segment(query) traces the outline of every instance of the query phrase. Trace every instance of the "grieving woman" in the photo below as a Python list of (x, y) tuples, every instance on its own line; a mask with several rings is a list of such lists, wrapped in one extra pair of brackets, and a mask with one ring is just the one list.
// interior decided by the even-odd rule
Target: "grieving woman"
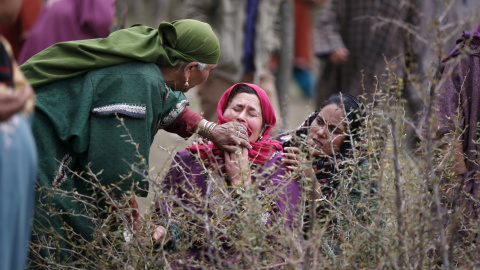
[[(362, 146), (363, 138), (363, 130), (366, 114), (365, 107), (358, 99), (351, 95), (338, 93), (331, 96), (324, 102), (322, 106), (312, 113), (298, 129), (292, 134), (280, 135), (279, 140), (283, 143), (284, 151), (282, 155), (290, 170), (296, 173), (298, 177), (304, 179), (304, 184), (307, 189), (307, 205), (316, 202), (315, 213), (320, 222), (315, 222), (314, 226), (318, 225), (333, 224), (325, 221), (334, 219), (334, 215), (329, 215), (332, 211), (336, 213), (343, 213), (351, 212), (356, 213), (351, 217), (362, 219), (367, 215), (365, 206), (372, 202), (372, 196), (375, 192), (375, 185), (369, 180), (367, 172), (372, 169), (367, 159)], [(311, 220), (306, 220), (307, 227), (312, 228)], [(311, 218), (312, 214), (311, 209), (307, 211), (307, 216)]]
[[(285, 221), (287, 228), (291, 222), (299, 202), (300, 187), (297, 182), (286, 176), (286, 164), (281, 162), (282, 147), (280, 142), (271, 138), (270, 133), (276, 121), (273, 109), (265, 92), (259, 87), (253, 84), (239, 83), (231, 87), (223, 95), (217, 107), (218, 125), (233, 121), (241, 124), (243, 129), (247, 130), (252, 148), (239, 147), (235, 153), (225, 152), (211, 143), (194, 144), (183, 151), (178, 152), (166, 177), (163, 189), (163, 199), (158, 202), (158, 213), (164, 220), (163, 225), (157, 228), (154, 234), (154, 239), (161, 239), (173, 227), (182, 232), (176, 234), (176, 239), (190, 235), (192, 242), (187, 248), (178, 251), (178, 256), (183, 257), (184, 267), (192, 267), (196, 264), (189, 264), (189, 258), (206, 263), (212, 267), (227, 267), (226, 262), (232, 263), (240, 261), (232, 247), (235, 242), (234, 232), (226, 233), (237, 225), (228, 223), (232, 215), (242, 215), (242, 198), (252, 190), (256, 190), (264, 196), (271, 198), (260, 215), (252, 214), (255, 219), (247, 221), (260, 226), (269, 226), (274, 221)], [(210, 237), (222, 240), (224, 244), (219, 246), (217, 241), (208, 242)], [(225, 228), (225, 232), (212, 228), (211, 220), (215, 226)], [(255, 202), (261, 204), (262, 199)]]
[[(69, 243), (81, 238), (87, 241), (92, 241), (94, 228), (102, 225), (104, 219), (121, 207), (113, 205), (108, 210), (106, 201), (113, 203), (132, 189), (138, 196), (147, 196), (149, 181), (143, 181), (148, 170), (149, 151), (157, 130), (162, 129), (186, 137), (198, 131), (216, 144), (222, 150), (235, 151), (237, 143), (243, 147), (249, 147), (246, 131), (234, 132), (242, 125), (234, 123), (220, 125), (204, 120), (201, 116), (186, 108), (188, 101), (183, 93), (205, 81), (209, 74), (216, 66), (220, 53), (219, 43), (209, 24), (193, 20), (178, 20), (170, 23), (164, 22), (156, 29), (141, 25), (117, 31), (103, 39), (91, 39), (58, 43), (40, 52), (23, 64), (21, 68), (35, 89), (37, 100), (33, 129), (39, 155), (39, 171), (37, 182), (34, 241), (43, 241), (43, 246), (49, 246), (50, 228), (54, 228), (62, 240), (59, 245), (66, 250), (72, 247)], [(40, 253), (41, 257), (50, 257), (60, 249), (46, 248)], [(90, 175), (81, 174), (85, 171), (91, 171)], [(96, 177), (90, 176), (102, 172)], [(109, 190), (108, 194), (100, 190)]]

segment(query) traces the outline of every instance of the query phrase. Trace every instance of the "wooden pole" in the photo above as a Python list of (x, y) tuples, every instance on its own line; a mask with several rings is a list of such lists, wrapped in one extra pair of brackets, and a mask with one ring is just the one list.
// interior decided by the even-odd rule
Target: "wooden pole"
[(276, 85), (280, 106), (280, 111), (283, 121), (284, 127), (287, 127), (287, 99), (289, 88), (291, 83), (293, 66), (294, 40), (294, 27), (293, 0), (283, 0), (281, 3), (281, 21), (280, 25), (281, 29), (280, 33), (281, 43), (281, 47), (278, 59), (278, 71)]

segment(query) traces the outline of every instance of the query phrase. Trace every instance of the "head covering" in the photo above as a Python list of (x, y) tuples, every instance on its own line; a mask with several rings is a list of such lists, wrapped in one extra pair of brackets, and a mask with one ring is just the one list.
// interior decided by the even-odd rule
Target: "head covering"
[[(350, 125), (349, 129), (352, 133), (353, 142), (359, 142), (363, 139), (360, 130), (364, 125), (364, 119), (366, 115), (366, 109), (363, 103), (358, 100), (354, 95), (339, 93), (331, 96), (317, 109), (307, 117), (303, 124), (298, 127), (294, 132), (293, 136), (289, 133), (280, 135), (277, 140), (283, 143), (283, 147), (290, 147), (292, 146), (300, 148), (302, 151), (306, 151), (306, 144), (304, 140), (308, 135), (310, 127), (313, 122), (322, 109), (328, 105), (339, 102), (343, 103), (343, 108), (347, 114), (347, 118)], [(315, 169), (317, 179), (322, 185), (322, 192), (326, 193), (330, 193), (337, 187), (339, 182), (334, 176), (338, 170), (336, 164), (338, 164), (338, 169), (340, 169), (344, 166), (339, 162), (334, 162), (334, 158), (338, 160), (348, 159), (352, 153), (352, 142), (345, 140), (339, 150), (339, 155), (332, 157), (308, 157), (314, 159), (312, 164)]]
[(443, 63), (459, 55), (464, 53), (476, 56), (480, 56), (480, 24), (473, 32), (471, 35), (468, 31), (463, 31), (463, 35), (458, 39), (457, 39), (455, 47), (450, 50), (447, 54), (442, 60)]
[[(262, 117), (266, 128), (263, 134), (263, 138), (256, 142), (250, 142), (252, 147), (248, 152), (249, 160), (255, 164), (262, 165), (269, 159), (271, 158), (275, 151), (282, 151), (282, 146), (280, 142), (273, 139), (270, 135), (271, 129), (275, 126), (276, 120), (273, 108), (264, 90), (257, 85), (244, 83), (238, 83), (229, 88), (223, 95), (220, 100), (217, 108), (218, 120), (217, 124), (223, 124), (231, 121), (223, 117), (223, 113), (227, 105), (227, 102), (231, 92), (239, 85), (245, 85), (253, 89), (257, 94), (260, 101), (262, 112)], [(204, 160), (208, 163), (215, 161), (223, 164), (224, 155), (222, 150), (219, 149), (211, 142), (206, 145), (193, 145), (189, 147), (189, 150), (193, 152), (199, 152), (203, 160)]]
[[(342, 102), (344, 108), (347, 113), (347, 118), (350, 125), (349, 129), (353, 132), (352, 136), (354, 141), (358, 142), (362, 140), (359, 130), (364, 124), (363, 118), (366, 116), (366, 110), (365, 105), (354, 96), (350, 94), (339, 93), (333, 95), (322, 104), (322, 106), (317, 109), (307, 117), (307, 118), (294, 132), (296, 136), (295, 137), (289, 134), (284, 134), (279, 136), (278, 140), (282, 142), (285, 147), (297, 145), (298, 147), (298, 139), (305, 138), (307, 137), (311, 125), (323, 108), (331, 104), (339, 104), (335, 101)], [(341, 155), (345, 156), (352, 148), (351, 142), (345, 141), (339, 151)]]
[(64, 42), (53, 45), (33, 56), (20, 67), (26, 77), (34, 87), (55, 81), (77, 76), (94, 69), (120, 64), (132, 61), (139, 61), (155, 63), (161, 66), (176, 66), (180, 61), (193, 62), (200, 62), (208, 64), (217, 64), (220, 54), (220, 47), (218, 39), (209, 25), (195, 20), (187, 19), (170, 22), (162, 22), (157, 30), (143, 25), (138, 25), (114, 32), (106, 38)]

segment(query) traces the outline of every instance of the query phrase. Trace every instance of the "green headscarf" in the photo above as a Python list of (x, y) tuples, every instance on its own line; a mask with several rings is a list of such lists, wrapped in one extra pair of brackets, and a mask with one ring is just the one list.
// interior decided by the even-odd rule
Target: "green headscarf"
[(77, 76), (91, 70), (133, 61), (139, 61), (155, 63), (161, 66), (176, 66), (180, 61), (193, 62), (200, 62), (208, 64), (217, 64), (220, 54), (220, 47), (218, 39), (208, 24), (195, 20), (187, 19), (170, 22), (162, 22), (157, 30), (147, 26), (139, 25), (126, 29), (116, 31), (106, 38), (64, 42), (55, 44), (40, 52), (29, 59), (20, 68), (33, 87), (37, 87), (41, 85), (55, 81)]

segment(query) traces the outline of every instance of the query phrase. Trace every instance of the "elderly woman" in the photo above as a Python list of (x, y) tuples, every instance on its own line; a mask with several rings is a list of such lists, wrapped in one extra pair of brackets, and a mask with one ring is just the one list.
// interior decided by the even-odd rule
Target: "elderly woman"
[[(196, 222), (197, 232), (182, 232), (193, 234), (197, 241), (190, 247), (186, 253), (187, 258), (192, 258), (212, 264), (220, 262), (208, 256), (212, 250), (226, 261), (234, 262), (232, 249), (224, 247), (220, 250), (205, 242), (206, 235), (200, 236), (206, 227), (210, 226), (200, 219), (195, 221), (189, 220), (187, 212), (193, 215), (192, 219), (203, 216), (206, 208), (210, 218), (223, 224), (229, 220), (228, 216), (237, 213), (238, 209), (228, 209), (233, 205), (232, 200), (241, 200), (242, 194), (251, 188), (256, 187), (265, 194), (275, 194), (271, 202), (274, 207), (260, 216), (261, 226), (269, 225), (273, 219), (278, 220), (285, 219), (288, 227), (296, 211), (300, 196), (300, 187), (297, 182), (286, 177), (286, 164), (280, 163), (282, 148), (281, 143), (271, 138), (270, 133), (276, 121), (273, 109), (265, 92), (259, 87), (252, 84), (240, 83), (234, 85), (225, 92), (219, 102), (217, 110), (219, 120), (218, 124), (234, 121), (242, 124), (248, 131), (251, 149), (241, 147), (234, 153), (229, 153), (215, 147), (212, 143), (206, 144), (195, 144), (184, 150), (177, 153), (172, 163), (172, 167), (165, 179), (164, 194), (172, 194), (170, 199), (164, 199), (159, 204), (159, 215), (166, 220), (164, 226), (158, 227), (154, 234), (154, 239), (159, 239), (166, 234), (165, 226), (170, 230), (174, 227), (184, 229), (187, 223), (191, 224)], [(229, 239), (226, 245), (232, 245), (235, 240)], [(175, 238), (182, 238), (181, 232)], [(232, 224), (225, 228), (234, 228)], [(184, 265), (188, 268), (192, 265)]]
[[(360, 205), (366, 201), (373, 202), (371, 196), (375, 191), (375, 186), (366, 176), (370, 166), (367, 161), (360, 145), (362, 141), (362, 128), (364, 124), (365, 113), (365, 106), (353, 96), (349, 94), (334, 94), (327, 99), (319, 109), (312, 113), (293, 135), (286, 134), (279, 137), (279, 141), (283, 143), (284, 151), (282, 155), (290, 170), (298, 173), (301, 178), (313, 180), (315, 191), (306, 196), (315, 199), (319, 203), (317, 210), (320, 219), (329, 219), (328, 214), (332, 209), (339, 208), (339, 203), (348, 203), (342, 207), (352, 207), (358, 218), (364, 219)], [(341, 199), (341, 196), (347, 197), (346, 201)], [(341, 190), (347, 194), (340, 194)]]
[[(208, 138), (221, 149), (232, 152), (238, 144), (246, 148), (250, 147), (246, 133), (240, 124), (232, 123), (218, 126), (186, 108), (188, 104), (184, 92), (205, 81), (209, 74), (216, 66), (220, 53), (219, 42), (209, 25), (195, 20), (178, 20), (170, 23), (164, 22), (156, 29), (141, 25), (117, 31), (104, 39), (95, 39), (58, 43), (33, 56), (20, 67), (35, 89), (37, 97), (36, 113), (33, 128), (39, 154), (39, 171), (37, 182), (35, 225), (36, 229), (53, 227), (66, 239), (66, 232), (61, 228), (66, 226), (87, 240), (92, 240), (94, 225), (86, 211), (91, 204), (99, 206), (100, 213), (106, 213), (102, 197), (106, 195), (94, 192), (92, 182), (71, 173), (85, 171), (87, 166), (94, 173), (102, 172), (97, 186), (111, 190), (112, 197), (120, 197), (133, 188), (137, 195), (146, 196), (149, 182), (144, 180), (147, 169), (150, 147), (159, 128), (187, 137), (196, 132)], [(52, 215), (40, 207), (51, 203), (54, 208), (50, 211), (76, 214)], [(71, 198), (73, 192), (80, 194), (75, 199)], [(132, 164), (139, 164), (132, 174)], [(132, 139), (126, 143), (125, 135)], [(237, 132), (237, 126), (243, 130)], [(53, 195), (45, 196), (54, 191)]]

